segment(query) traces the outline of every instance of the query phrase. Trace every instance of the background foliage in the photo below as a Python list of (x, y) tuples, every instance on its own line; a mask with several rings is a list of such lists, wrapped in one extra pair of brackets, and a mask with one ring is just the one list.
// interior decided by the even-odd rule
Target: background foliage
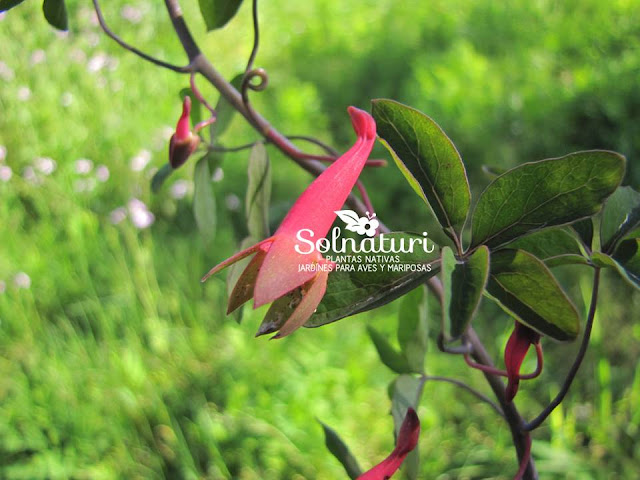
[[(201, 287), (198, 276), (237, 247), (241, 232), (248, 152), (226, 155), (215, 177), (219, 220), (214, 244), (199, 238), (192, 212), (191, 166), (173, 175), (158, 194), (150, 194), (149, 178), (166, 161), (168, 137), (180, 110), (179, 92), (187, 79), (140, 62), (101, 34), (87, 2), (68, 1), (70, 34), (57, 34), (43, 21), (39, 2), (28, 2), (0, 19), (0, 269), (0, 476), (7, 478), (341, 478), (343, 470), (325, 449), (318, 419), (338, 429), (365, 467), (386, 456), (393, 442), (386, 387), (392, 376), (380, 363), (364, 328), (370, 323), (380, 332), (393, 331), (397, 304), (275, 343), (252, 339), (263, 312), (246, 310), (242, 325), (224, 318), (225, 286), (221, 279)], [(640, 5), (639, 1), (509, 2), (432, 1), (428, 7), (418, 2), (356, 1), (287, 2), (280, 0), (262, 4), (263, 45), (257, 64), (270, 70), (270, 89), (253, 97), (256, 106), (287, 134), (311, 133), (344, 148), (351, 139), (345, 113), (347, 104), (368, 108), (370, 98), (386, 97), (410, 104), (435, 118), (457, 145), (473, 180), (482, 178), (481, 165), (508, 166), (594, 147), (616, 150), (628, 156), (627, 184), (640, 187), (639, 140)], [(607, 274), (590, 353), (567, 402), (535, 436), (534, 456), (543, 478), (632, 478), (639, 462), (640, 373), (636, 373), (640, 327), (633, 321), (640, 299), (617, 277)], [(428, 382), (419, 412), (423, 425), (420, 447), (425, 478), (506, 478), (514, 463), (508, 432), (490, 410), (448, 386)], [(113, 1), (104, 6), (111, 27), (145, 50), (179, 63), (183, 58), (160, 3)], [(395, 168), (364, 172), (379, 217), (395, 229), (431, 229), (434, 224)], [(202, 46), (228, 78), (243, 70), (252, 39), (248, 3), (224, 30), (208, 34)], [(535, 412), (556, 391), (545, 386), (563, 377), (568, 349), (547, 342), (548, 363), (543, 382), (527, 384), (521, 391), (523, 409)], [(275, 221), (309, 181), (308, 175), (272, 151)], [(484, 301), (480, 333), (498, 359), (512, 323), (501, 311)], [(484, 390), (483, 379), (456, 360), (433, 351), (427, 358), (427, 372), (460, 377)], [(560, 275), (578, 307), (584, 310), (591, 284), (578, 267), (563, 267)], [(254, 134), (237, 118), (223, 140), (230, 146), (254, 140)], [(196, 2), (182, 2), (197, 36), (206, 34)], [(435, 337), (440, 313), (432, 301), (428, 322)], [(475, 194), (489, 182), (471, 184)], [(380, 145), (373, 156), (388, 157)]]

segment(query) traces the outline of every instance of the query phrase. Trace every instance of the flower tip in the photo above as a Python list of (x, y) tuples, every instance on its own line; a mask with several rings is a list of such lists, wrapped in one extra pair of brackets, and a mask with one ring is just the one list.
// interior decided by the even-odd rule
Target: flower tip
[(348, 112), (351, 118), (352, 124), (355, 132), (358, 137), (363, 137), (368, 140), (375, 139), (376, 135), (376, 126), (375, 121), (369, 113), (365, 111), (352, 106), (348, 107)]

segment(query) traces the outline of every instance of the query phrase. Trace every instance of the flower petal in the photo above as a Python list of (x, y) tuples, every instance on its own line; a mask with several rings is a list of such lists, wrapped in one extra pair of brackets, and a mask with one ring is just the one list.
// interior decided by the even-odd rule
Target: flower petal
[(539, 335), (528, 327), (516, 321), (514, 330), (508, 340), (505, 350), (504, 359), (507, 373), (508, 381), (505, 395), (507, 402), (511, 402), (515, 396), (519, 387), (520, 375), (520, 369), (531, 344), (536, 343), (539, 339)]
[(246, 249), (239, 252), (215, 266), (201, 279), (201, 282), (205, 282), (209, 277), (213, 275), (232, 264), (255, 253), (260, 250), (267, 251), (275, 240), (275, 236), (272, 236)]
[(302, 299), (299, 304), (291, 315), (273, 338), (281, 338), (288, 335), (302, 326), (314, 312), (324, 295), (326, 289), (329, 272), (324, 270), (320, 270), (313, 279), (306, 284), (303, 288), (308, 287), (308, 290), (303, 295)]
[(418, 441), (420, 430), (420, 423), (414, 408), (409, 408), (399, 431), (396, 446), (390, 455), (379, 464), (374, 467), (357, 478), (357, 480), (388, 480), (398, 470), (406, 457), (416, 446)]
[(257, 253), (244, 270), (238, 279), (229, 297), (228, 303), (227, 314), (231, 313), (246, 302), (253, 297), (255, 284), (258, 272), (266, 255), (266, 251), (258, 249)]

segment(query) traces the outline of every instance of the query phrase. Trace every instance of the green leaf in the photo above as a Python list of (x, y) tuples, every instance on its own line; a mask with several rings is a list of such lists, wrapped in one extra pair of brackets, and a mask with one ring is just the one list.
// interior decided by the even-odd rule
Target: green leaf
[(558, 266), (569, 265), (590, 265), (589, 260), (581, 255), (568, 254), (566, 255), (561, 255), (553, 257), (550, 257), (544, 260), (545, 265), (551, 268)]
[(64, 0), (44, 0), (42, 9), (46, 20), (52, 26), (57, 29), (64, 31), (68, 31), (68, 21), (66, 8)]
[(593, 235), (594, 231), (592, 218), (585, 218), (587, 219), (580, 220), (572, 224), (571, 223), (571, 228), (576, 232), (579, 238), (582, 243), (587, 249), (587, 251), (591, 251), (593, 247)]
[(560, 341), (574, 340), (579, 332), (579, 317), (577, 311), (547, 267), (538, 259), (529, 253), (521, 250), (502, 250), (491, 254), (491, 271), (487, 291), (505, 310), (523, 323), (540, 333)]
[(466, 259), (459, 261), (455, 258), (453, 251), (448, 247), (442, 248), (441, 271), (443, 290), (443, 333), (448, 341), (459, 339), (466, 330), (474, 315), (480, 303), (489, 275), (489, 250), (486, 246), (482, 246)]
[(396, 373), (411, 373), (412, 370), (404, 356), (393, 347), (384, 336), (372, 327), (368, 325), (367, 330), (369, 335), (374, 345), (383, 364)]
[(212, 242), (216, 231), (216, 205), (215, 198), (207, 154), (198, 160), (194, 170), (194, 214), (197, 225), (207, 245)]
[(350, 479), (354, 480), (361, 475), (362, 471), (357, 462), (357, 461), (347, 446), (337, 433), (337, 432), (322, 422), (318, 420), (323, 429), (325, 438), (325, 445), (330, 452), (341, 464), (345, 469)]
[(615, 248), (618, 241), (619, 241), (640, 224), (640, 194), (630, 187), (619, 187), (607, 200), (603, 209), (600, 225), (600, 234), (602, 249), (603, 252), (612, 252)]
[[(210, 129), (211, 139), (213, 143), (218, 143), (218, 140), (228, 128), (237, 110), (227, 101), (225, 97), (221, 95), (215, 107), (216, 115), (216, 121), (210, 125)], [(244, 72), (235, 76), (230, 82), (232, 86), (239, 90), (241, 86), (244, 75)]]
[(604, 200), (616, 189), (623, 177), (625, 168), (625, 158), (615, 152), (601, 151), (576, 152), (564, 157), (544, 160), (525, 164), (510, 170), (492, 182), (481, 195), (472, 217), (472, 246), (486, 244), (494, 249), (519, 237), (547, 227), (566, 224), (593, 215), (599, 211)]
[(398, 319), (398, 328), (397, 335), (401, 351), (408, 364), (411, 371), (415, 373), (424, 373), (424, 363), (428, 345), (427, 305), (426, 306), (427, 296), (424, 287), (419, 287), (406, 294), (402, 299), (399, 310)]
[(506, 168), (487, 165), (483, 165), (482, 168), (483, 173), (484, 173), (492, 180), (501, 175), (505, 173), (507, 170)]
[(200, 10), (208, 31), (214, 30), (222, 27), (228, 23), (236, 14), (243, 0), (198, 0), (199, 2)]
[(431, 118), (412, 108), (390, 100), (378, 99), (373, 101), (372, 112), (377, 124), (377, 133), (400, 169), (416, 192), (429, 204), (443, 228), (459, 234), (468, 214), (471, 196), (464, 165), (459, 154), (454, 145), (442, 130)]
[(520, 238), (515, 241), (508, 244), (508, 248), (525, 250), (543, 261), (555, 257), (566, 255), (581, 255), (582, 253), (575, 237), (562, 228), (549, 228)]
[[(335, 270), (329, 274), (327, 289), (322, 301), (314, 314), (306, 324), (307, 327), (316, 327), (381, 306), (403, 295), (427, 280), (437, 272), (438, 263), (438, 254), (434, 244), (429, 241), (428, 248), (434, 250), (428, 253), (417, 247), (413, 253), (381, 254), (348, 253), (340, 255), (356, 255), (360, 257), (360, 262), (352, 263), (354, 271)], [(423, 239), (423, 236), (404, 232), (397, 232), (378, 236), (376, 242), (384, 235), (386, 246), (392, 241), (397, 245), (402, 241), (407, 243), (414, 239)], [(390, 271), (390, 265), (406, 265), (407, 271), (394, 267)], [(388, 256), (393, 256), (394, 262), (388, 262)], [(335, 262), (337, 258), (334, 254), (332, 258)]]
[(271, 171), (270, 164), (266, 149), (262, 142), (257, 142), (252, 149), (248, 164), (248, 183), (245, 202), (245, 210), (249, 235), (257, 239), (263, 239), (269, 237), (269, 207), (271, 192)]
[(636, 238), (634, 239), (624, 240), (619, 245), (613, 256), (616, 261), (624, 271), (624, 278), (637, 288), (640, 288), (640, 239)]
[(24, 1), (25, 0), (0, 0), (0, 12), (4, 12), (18, 5)]
[(153, 193), (158, 193), (164, 183), (174, 170), (169, 163), (167, 163), (161, 167), (153, 176), (151, 180), (151, 188)]

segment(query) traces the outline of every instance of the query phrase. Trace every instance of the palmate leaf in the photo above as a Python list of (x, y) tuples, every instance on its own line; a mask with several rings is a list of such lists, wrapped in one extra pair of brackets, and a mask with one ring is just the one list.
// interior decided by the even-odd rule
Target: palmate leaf
[(218, 29), (226, 25), (236, 14), (243, 0), (198, 0), (202, 16), (205, 22), (208, 31)]
[(415, 191), (431, 208), (444, 229), (459, 235), (468, 213), (471, 195), (464, 165), (459, 154), (454, 145), (442, 130), (431, 118), (412, 108), (390, 100), (378, 99), (372, 101), (372, 113), (376, 121), (378, 134), (392, 155), (396, 163)]
[(575, 340), (579, 332), (579, 317), (577, 311), (547, 267), (539, 259), (525, 251), (507, 249), (491, 253), (490, 277), (487, 286), (487, 292), (504, 309), (520, 321), (536, 331), (559, 341)]
[(489, 274), (489, 250), (486, 246), (482, 246), (466, 259), (458, 261), (449, 247), (442, 247), (441, 274), (443, 286), (443, 333), (448, 341), (456, 340), (465, 332), (479, 305)]
[(525, 164), (510, 170), (493, 181), (481, 195), (472, 217), (472, 247), (483, 244), (496, 248), (524, 235), (547, 227), (566, 224), (593, 215), (599, 211), (605, 199), (615, 191), (623, 177), (625, 168), (625, 158), (615, 152), (601, 151), (586, 151), (571, 154), (564, 157), (544, 160)]

